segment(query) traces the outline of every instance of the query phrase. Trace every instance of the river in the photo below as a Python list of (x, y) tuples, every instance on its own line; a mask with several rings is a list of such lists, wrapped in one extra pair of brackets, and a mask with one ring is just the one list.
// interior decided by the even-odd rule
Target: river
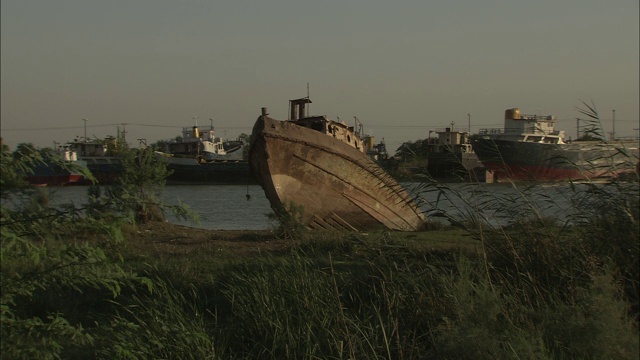
[[(566, 220), (576, 212), (576, 193), (568, 184), (552, 185), (538, 185), (534, 187), (514, 187), (503, 184), (434, 184), (404, 183), (405, 188), (420, 200), (421, 207), (431, 219), (443, 221), (448, 217), (461, 220), (476, 219), (495, 225), (505, 225), (516, 218), (538, 216)], [(262, 189), (257, 185), (176, 185), (164, 187), (163, 202), (173, 205), (185, 204), (198, 215), (200, 222), (180, 221), (168, 213), (168, 221), (197, 228), (221, 230), (262, 230), (275, 228), (277, 224), (273, 219), (273, 213)], [(83, 186), (48, 188), (50, 202), (53, 206), (72, 203), (78, 206), (86, 203), (88, 187)]]
[[(162, 197), (163, 202), (170, 205), (177, 205), (182, 204), (188, 206), (189, 210), (197, 214), (200, 222), (196, 223), (191, 221), (179, 220), (168, 211), (167, 215), (168, 221), (175, 223), (198, 228), (220, 230), (262, 230), (272, 228), (277, 225), (273, 220), (269, 219), (269, 214), (273, 213), (262, 189), (256, 185), (167, 185), (164, 190)], [(49, 204), (53, 206), (72, 203), (77, 206), (87, 203), (88, 186), (69, 186), (67, 187), (55, 187), (45, 188), (49, 193)]]

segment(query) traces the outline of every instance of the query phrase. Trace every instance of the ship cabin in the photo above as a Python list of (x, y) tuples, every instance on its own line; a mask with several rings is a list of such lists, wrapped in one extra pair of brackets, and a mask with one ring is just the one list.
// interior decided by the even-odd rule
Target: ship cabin
[(435, 131), (437, 137), (433, 139), (429, 138), (429, 146), (432, 152), (439, 153), (453, 153), (457, 154), (466, 153), (472, 153), (472, 148), (469, 139), (469, 132), (465, 131), (454, 131), (452, 127), (448, 127), (443, 130), (439, 129)]
[(523, 142), (545, 143), (552, 144), (564, 144), (565, 131), (558, 131), (554, 130), (554, 125), (556, 121), (556, 117), (551, 115), (542, 116), (537, 114), (531, 115), (521, 114), (519, 107), (505, 110), (504, 125), (504, 129), (480, 129), (480, 135), (488, 135), (497, 138)]
[(213, 127), (207, 130), (200, 130), (197, 125), (192, 127), (183, 127), (182, 134), (183, 142), (190, 142), (209, 141), (213, 142), (215, 139), (215, 131)]
[(504, 128), (505, 134), (530, 134), (541, 135), (552, 134), (554, 131), (554, 125), (556, 120), (555, 116), (547, 115), (549, 116), (531, 115), (525, 115), (520, 113), (520, 109), (515, 108), (505, 110)]
[(51, 153), (59, 155), (64, 161), (69, 162), (74, 162), (78, 160), (77, 153), (74, 149), (72, 145), (69, 143), (68, 144), (60, 145), (56, 148), (51, 151)]
[(353, 126), (349, 126), (343, 122), (338, 122), (330, 120), (325, 116), (315, 116), (307, 117), (306, 112), (306, 104), (311, 103), (309, 97), (305, 98), (290, 100), (290, 117), (289, 121), (294, 122), (299, 126), (309, 128), (335, 138), (355, 148), (364, 153), (366, 151), (364, 142), (362, 140), (362, 126), (356, 118), (356, 125), (359, 127), (357, 132)]
[(83, 141), (77, 138), (69, 143), (73, 150), (82, 158), (103, 158), (109, 156), (114, 156), (117, 151), (117, 139), (111, 135), (102, 140), (95, 140), (87, 141), (86, 139)]
[(210, 154), (225, 154), (224, 145), (222, 139), (218, 137), (215, 137), (215, 131), (212, 125), (208, 130), (201, 131), (197, 125), (192, 127), (184, 127), (182, 131), (182, 141), (169, 144), (169, 152), (175, 155), (196, 156), (200, 156)]

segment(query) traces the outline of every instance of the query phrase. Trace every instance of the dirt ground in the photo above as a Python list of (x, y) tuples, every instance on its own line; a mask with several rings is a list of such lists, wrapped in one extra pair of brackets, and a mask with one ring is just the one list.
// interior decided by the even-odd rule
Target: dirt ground
[(273, 231), (267, 230), (215, 230), (201, 229), (163, 222), (150, 222), (150, 223), (127, 227), (125, 233), (127, 241), (152, 247), (157, 252), (179, 254), (191, 253), (195, 251), (208, 251), (213, 248), (220, 249), (239, 255), (251, 255), (268, 252), (280, 252), (285, 250), (291, 243), (278, 237)]
[[(135, 253), (162, 258), (169, 256), (212, 255), (216, 256), (229, 255), (236, 255), (240, 257), (262, 255), (269, 253), (276, 254), (287, 252), (291, 247), (296, 245), (294, 240), (284, 238), (272, 230), (213, 230), (201, 229), (164, 222), (150, 222), (145, 224), (126, 227), (123, 232), (127, 242)], [(390, 235), (394, 240), (410, 246), (414, 249), (421, 249), (445, 251), (466, 251), (477, 254), (480, 250), (479, 243), (472, 238), (466, 231), (459, 229), (451, 229), (440, 231), (404, 232), (393, 232), (384, 236), (379, 233), (362, 233), (361, 235), (372, 240), (381, 239)]]

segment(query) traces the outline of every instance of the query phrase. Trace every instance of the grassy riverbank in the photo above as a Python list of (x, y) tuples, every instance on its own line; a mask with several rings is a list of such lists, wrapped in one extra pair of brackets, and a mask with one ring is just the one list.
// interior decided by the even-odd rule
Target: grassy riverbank
[[(523, 359), (580, 358), (635, 359), (640, 356), (638, 334), (640, 286), (639, 193), (638, 182), (566, 187), (564, 193), (547, 193), (544, 188), (514, 186), (515, 192), (465, 191), (454, 204), (460, 204), (464, 218), (456, 218), (439, 207), (442, 198), (455, 196), (443, 184), (426, 182), (415, 189), (417, 193), (438, 192), (426, 215), (445, 220), (419, 232), (326, 233), (305, 231), (295, 220), (272, 231), (210, 231), (154, 221), (160, 211), (151, 186), (143, 186), (153, 172), (132, 171), (129, 179), (101, 196), (98, 191), (86, 207), (50, 207), (35, 189), (2, 191), (3, 199), (14, 199), (14, 206), (1, 208), (1, 351), (3, 359), (44, 358), (84, 359), (89, 358), (298, 359), (302, 358), (339, 359), (393, 358), (398, 359), (506, 358)], [(571, 205), (570, 215), (561, 219), (541, 216), (540, 203), (547, 208), (560, 204), (561, 212)], [(146, 165), (137, 157), (136, 169)], [(3, 185), (7, 173), (3, 157)]]
[[(542, 231), (519, 240), (524, 226), (481, 234), (456, 227), (415, 233), (328, 234), (304, 233), (298, 238), (285, 240), (275, 231), (214, 231), (197, 229), (153, 221), (144, 225), (124, 225), (95, 237), (84, 232), (67, 233), (63, 240), (46, 239), (46, 252), (58, 261), (35, 263), (3, 255), (3, 290), (38, 277), (30, 293), (16, 292), (10, 303), (12, 318), (3, 320), (3, 358), (60, 356), (64, 358), (323, 358), (554, 358), (558, 357), (633, 358), (638, 356), (637, 309), (637, 278), (632, 279), (632, 293), (625, 292), (625, 279), (620, 277), (620, 265), (614, 257), (602, 257), (582, 239), (583, 231)], [(97, 257), (89, 248), (103, 250), (104, 258)]]

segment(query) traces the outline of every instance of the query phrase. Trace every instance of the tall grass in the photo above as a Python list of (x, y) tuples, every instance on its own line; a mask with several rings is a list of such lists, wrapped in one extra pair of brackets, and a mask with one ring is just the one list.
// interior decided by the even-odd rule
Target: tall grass
[(424, 181), (415, 190), (432, 216), (443, 221), (431, 230), (413, 233), (373, 232), (366, 234), (304, 231), (292, 218), (278, 234), (290, 245), (278, 253), (241, 256), (225, 251), (225, 259), (208, 251), (185, 252), (182, 256), (159, 256), (143, 244), (130, 244), (120, 223), (50, 208), (42, 200), (25, 212), (2, 211), (2, 358), (32, 358), (357, 359), (476, 359), (480, 358), (523, 359), (588, 358), (634, 359), (639, 357), (639, 190), (637, 181), (605, 184), (568, 184), (558, 187), (531, 185), (450, 185)]

